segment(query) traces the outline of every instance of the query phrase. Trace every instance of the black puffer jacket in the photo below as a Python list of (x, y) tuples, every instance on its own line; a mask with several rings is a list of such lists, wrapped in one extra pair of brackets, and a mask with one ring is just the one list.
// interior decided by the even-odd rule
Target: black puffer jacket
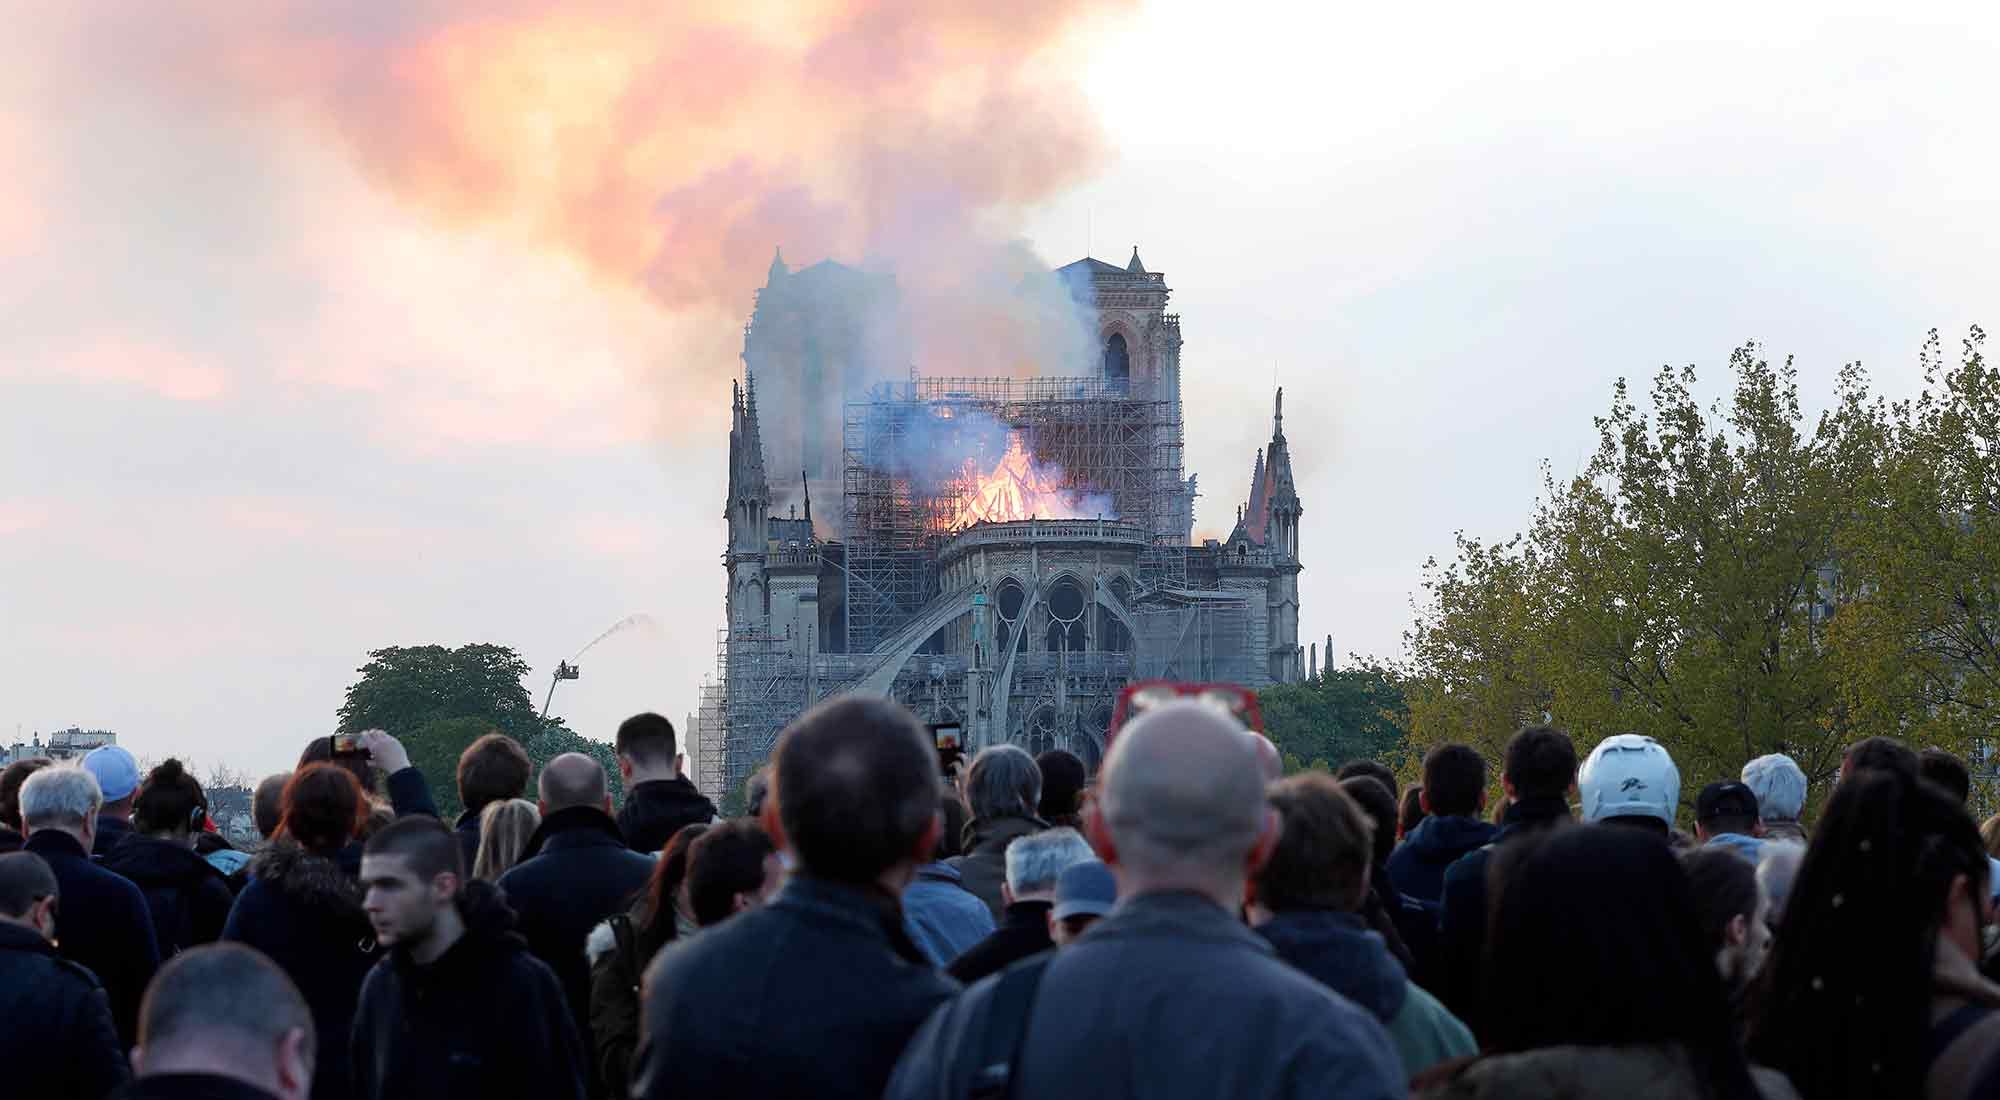
[(586, 1059), (557, 979), (513, 930), (514, 915), (493, 885), (475, 880), (465, 885), (458, 905), (467, 929), (462, 937), (429, 966), (417, 965), (404, 950), (392, 950), (368, 975), (354, 1019), (350, 1054), (357, 1095), (380, 1100), (518, 1096), (549, 1100), (581, 1100), (585, 1093)]
[(191, 946), (213, 942), (220, 937), (234, 899), (222, 873), (189, 846), (134, 833), (100, 859), (100, 865), (134, 882), (145, 894), (163, 959)]
[(349, 1086), (347, 1049), (349, 1026), (363, 981), (377, 959), (372, 929), (362, 910), (359, 883), (341, 870), (334, 858), (310, 853), (290, 842), (279, 842), (266, 849), (251, 864), (252, 880), (238, 897), (224, 928), (223, 939), (244, 943), (265, 953), (289, 975), (305, 999), (314, 1017), (318, 1047), (312, 1093), (313, 1100), (343, 1100), (354, 1095)]
[(0, 1031), (0, 1067), (4, 1067), (6, 1095), (24, 1097), (100, 1098), (128, 1079), (126, 1059), (113, 1023), (109, 1001), (101, 985), (85, 967), (60, 957), (53, 946), (39, 934), (20, 924), (0, 922), (0, 1019), (7, 1023)]

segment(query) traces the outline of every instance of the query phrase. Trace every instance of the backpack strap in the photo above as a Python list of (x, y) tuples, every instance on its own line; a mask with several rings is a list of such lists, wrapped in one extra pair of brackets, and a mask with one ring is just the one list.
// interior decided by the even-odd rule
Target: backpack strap
[(979, 1060), (972, 1075), (969, 1091), (969, 1100), (1009, 1100), (1017, 1091), (1018, 1071), (1036, 995), (1043, 975), (1056, 952), (1049, 950), (1010, 966), (1001, 973), (991, 1003), (979, 1051)]

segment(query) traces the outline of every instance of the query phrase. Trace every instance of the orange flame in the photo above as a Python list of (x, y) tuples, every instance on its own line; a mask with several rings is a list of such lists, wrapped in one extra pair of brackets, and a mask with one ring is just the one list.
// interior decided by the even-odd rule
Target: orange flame
[(982, 522), (1006, 522), (1033, 519), (1083, 518), (1085, 501), (1062, 485), (1062, 469), (1036, 462), (1028, 452), (1020, 432), (1010, 434), (1006, 452), (990, 474), (981, 475), (970, 459), (962, 472), (965, 487), (950, 505), (950, 516), (945, 529), (955, 532)]

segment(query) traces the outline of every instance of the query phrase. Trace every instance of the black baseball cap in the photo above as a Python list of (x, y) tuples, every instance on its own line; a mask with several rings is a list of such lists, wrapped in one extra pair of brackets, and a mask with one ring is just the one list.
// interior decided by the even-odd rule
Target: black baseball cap
[(1701, 789), (1696, 801), (1696, 821), (1707, 821), (1719, 817), (1745, 817), (1753, 819), (1758, 817), (1758, 805), (1754, 792), (1741, 782), (1725, 780), (1712, 783)]

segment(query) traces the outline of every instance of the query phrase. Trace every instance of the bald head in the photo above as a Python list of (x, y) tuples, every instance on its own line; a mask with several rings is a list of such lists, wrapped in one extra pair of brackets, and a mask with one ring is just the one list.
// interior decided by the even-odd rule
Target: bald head
[(1251, 742), (1257, 757), (1257, 761), (1262, 777), (1267, 784), (1280, 780), (1283, 776), (1283, 763), (1279, 750), (1272, 741), (1261, 733), (1253, 730), (1246, 730), (1245, 735)]
[(602, 766), (591, 757), (580, 753), (566, 753), (553, 758), (542, 770), (538, 784), (538, 794), (544, 815), (579, 806), (603, 808), (608, 797), (607, 776)]
[(1231, 716), (1199, 703), (1185, 700), (1149, 710), (1122, 730), (1104, 766), (1097, 816), (1116, 854), (1105, 858), (1129, 875), (1229, 893), (1239, 890), (1251, 856), (1274, 823), (1264, 797), (1265, 782), (1257, 748)]

